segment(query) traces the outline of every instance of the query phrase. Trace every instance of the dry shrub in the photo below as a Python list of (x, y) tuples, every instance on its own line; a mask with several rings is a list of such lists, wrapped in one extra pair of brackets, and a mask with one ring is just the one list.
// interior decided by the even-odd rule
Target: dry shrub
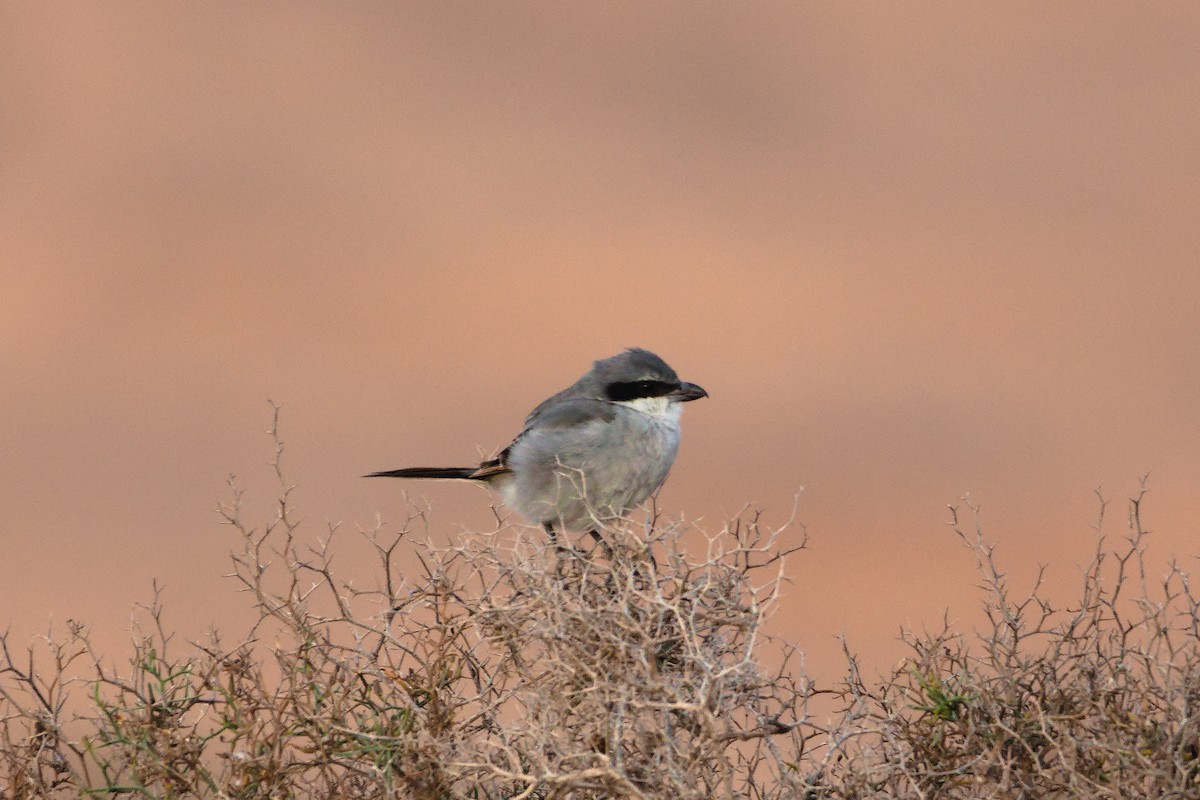
[[(800, 673), (796, 648), (767, 636), (763, 626), (781, 587), (788, 548), (752, 515), (710, 536), (680, 523), (618, 526), (592, 552), (552, 547), (537, 529), (504, 525), (435, 546), (418, 511), (394, 533), (379, 525), (364, 534), (379, 563), (376, 578), (335, 574), (336, 529), (306, 541), (280, 468), (281, 443), (274, 437), (281, 497), (271, 523), (258, 529), (244, 521), (240, 493), (221, 512), (237, 536), (232, 575), (260, 612), (256, 625), (231, 645), (219, 638), (183, 646), (173, 641), (157, 594), (142, 616), (129, 664), (115, 668), (96, 656), (85, 626), (71, 622), (64, 634), (20, 648), (0, 636), (0, 792), (4, 797), (323, 798), (993, 798), (1200, 797), (1200, 607), (1184, 571), (1174, 564), (1159, 582), (1148, 579), (1140, 495), (1132, 501), (1127, 538), (1111, 548), (1102, 535), (1074, 603), (1056, 607), (1038, 580), (1028, 593), (1015, 593), (978, 527), (953, 526), (977, 561), (989, 624), (977, 633), (903, 634), (912, 655), (886, 679), (867, 682), (847, 647), (848, 678), (819, 692)], [(832, 711), (827, 725), (813, 723), (813, 699)]]
[(966, 506), (974, 526), (961, 525), (960, 508), (952, 508), (953, 529), (975, 555), (989, 625), (971, 635), (956, 633), (947, 625), (937, 634), (904, 634), (912, 655), (878, 686), (868, 687), (851, 656), (850, 678), (840, 690), (846, 707), (823, 769), (811, 776), (812, 798), (1200, 798), (1200, 604), (1186, 572), (1173, 562), (1162, 579), (1151, 580), (1145, 564), (1147, 534), (1140, 517), (1144, 488), (1130, 503), (1127, 536), (1111, 547), (1102, 533), (1103, 499), (1095, 555), (1083, 569), (1076, 600), (1060, 607), (1050, 602), (1040, 572), (1030, 592), (1015, 593), (978, 526), (978, 509)]
[[(793, 673), (792, 648), (769, 638), (762, 628), (780, 587), (784, 557), (777, 536), (750, 517), (706, 538), (700, 557), (690, 556), (682, 544), (699, 536), (681, 524), (618, 526), (592, 552), (551, 547), (540, 529), (503, 525), (488, 533), (464, 534), (450, 547), (431, 543), (419, 512), (391, 535), (381, 525), (365, 534), (379, 562), (378, 584), (365, 590), (363, 575), (347, 581), (333, 571), (335, 528), (315, 543), (305, 542), (281, 468), (277, 436), (275, 466), (283, 493), (272, 523), (258, 529), (244, 521), (240, 492), (221, 512), (238, 535), (232, 576), (256, 603), (260, 620), (238, 643), (226, 646), (216, 634), (205, 644), (176, 647), (157, 596), (147, 609), (129, 666), (116, 670), (95, 657), (84, 627), (72, 626), (61, 644), (52, 641), (18, 655), (5, 647), (0, 679), (0, 785), (9, 797), (102, 796), (272, 798), (646, 798), (783, 797), (796, 782), (805, 733), (800, 727), (811, 688)], [(399, 568), (401, 552), (421, 565), (412, 575)], [(765, 647), (772, 653), (772, 671), (759, 658)]]

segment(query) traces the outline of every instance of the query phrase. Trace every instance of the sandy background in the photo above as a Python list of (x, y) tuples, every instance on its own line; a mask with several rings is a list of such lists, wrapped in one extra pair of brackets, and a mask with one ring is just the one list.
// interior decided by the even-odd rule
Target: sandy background
[[(1113, 535), (1140, 474), (1152, 473), (1147, 508), (1158, 572), (1172, 553), (1193, 564), (1200, 524), (1200, 54), (1200, 5), (1008, 4), (520, 4), (27, 4), (0, 6), (0, 620), (19, 640), (75, 617), (119, 655), (131, 607), (161, 580), (172, 624), (186, 637), (247, 620), (247, 600), (222, 578), (233, 539), (214, 514), (230, 472), (248, 488), (251, 516), (270, 516), (268, 397), (282, 404), (288, 470), (310, 532), (340, 520), (346, 529), (404, 515), (401, 483), (359, 480), (368, 469), (465, 462), (508, 441), (528, 409), (602, 357), (634, 344), (653, 349), (712, 396), (687, 408), (683, 450), (659, 506), (713, 523), (749, 502), (782, 522), (802, 486), (798, 516), (812, 535), (774, 629), (804, 644), (817, 677), (836, 676), (836, 634), (845, 630), (871, 668), (892, 664), (900, 625), (976, 619), (971, 559), (947, 530), (947, 503), (970, 491), (1005, 564), (1021, 579), (1043, 561), (1066, 584), (1091, 548), (1098, 484), (1113, 498)], [(486, 496), (467, 487), (423, 486), (439, 536), (491, 521)]]

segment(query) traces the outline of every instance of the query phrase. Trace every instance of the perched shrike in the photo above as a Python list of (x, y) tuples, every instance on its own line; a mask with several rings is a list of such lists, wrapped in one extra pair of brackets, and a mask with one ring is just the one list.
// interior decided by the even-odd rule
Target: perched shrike
[(599, 527), (638, 506), (662, 485), (677, 455), (680, 438), (680, 404), (708, 396), (700, 386), (680, 380), (674, 370), (655, 354), (636, 347), (594, 363), (593, 368), (575, 383), (541, 403), (527, 416), (523, 430), (498, 456), (475, 467), (430, 468), (416, 467), (371, 473), (364, 477), (385, 477), (470, 480), (485, 483), (499, 493), (503, 503), (555, 536), (555, 530), (596, 532)]

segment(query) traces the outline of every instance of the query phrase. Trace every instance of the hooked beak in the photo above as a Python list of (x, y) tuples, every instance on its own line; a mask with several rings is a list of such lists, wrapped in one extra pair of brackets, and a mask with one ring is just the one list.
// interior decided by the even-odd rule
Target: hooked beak
[(679, 387), (668, 395), (674, 402), (689, 402), (704, 397), (708, 397), (708, 393), (700, 386), (689, 382), (682, 382)]

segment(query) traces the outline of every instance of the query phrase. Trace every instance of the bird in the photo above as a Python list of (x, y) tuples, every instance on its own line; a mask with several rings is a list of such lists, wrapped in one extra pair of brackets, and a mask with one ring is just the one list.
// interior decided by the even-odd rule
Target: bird
[(595, 361), (591, 369), (574, 383), (540, 403), (526, 417), (522, 431), (495, 457), (469, 467), (411, 467), (370, 473), (364, 477), (465, 480), (483, 484), (498, 492), (502, 503), (545, 530), (555, 544), (557, 532), (587, 532), (603, 545), (599, 530), (641, 504), (663, 484), (677, 456), (680, 440), (681, 404), (709, 396), (701, 386), (682, 380), (661, 357), (643, 348), (632, 347), (614, 356)]

